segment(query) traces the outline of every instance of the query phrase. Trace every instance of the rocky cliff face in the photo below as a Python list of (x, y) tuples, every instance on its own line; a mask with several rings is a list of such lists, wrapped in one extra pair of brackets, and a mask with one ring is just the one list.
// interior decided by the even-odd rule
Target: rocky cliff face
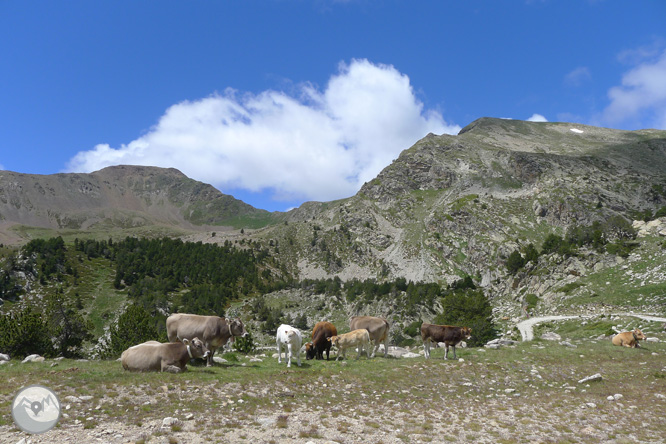
[(351, 198), (331, 203), (311, 203), (288, 214), (289, 225), (275, 227), (258, 235), (279, 244), (280, 256), (305, 278), (387, 278), (404, 277), (410, 280), (450, 282), (467, 273), (488, 289), (505, 295), (523, 293), (552, 294), (566, 279), (590, 272), (613, 259), (594, 257), (579, 264), (557, 263), (549, 264), (557, 277), (551, 280), (535, 278), (531, 281), (508, 279), (505, 265), (509, 252), (531, 243), (540, 247), (548, 233), (563, 234), (570, 225), (588, 226), (595, 220), (603, 221), (618, 215), (630, 221), (646, 210), (653, 212), (666, 205), (666, 132), (651, 130), (628, 132), (564, 123), (535, 123), (494, 119), (481, 119), (467, 126), (456, 136), (430, 134), (405, 151), (389, 166)]

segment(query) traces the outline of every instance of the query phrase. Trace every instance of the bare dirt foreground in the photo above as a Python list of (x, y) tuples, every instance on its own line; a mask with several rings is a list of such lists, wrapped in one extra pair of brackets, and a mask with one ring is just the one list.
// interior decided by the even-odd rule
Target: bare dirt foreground
[[(666, 439), (666, 344), (663, 339), (636, 349), (612, 347), (609, 340), (572, 340), (565, 345), (538, 340), (493, 350), (465, 349), (458, 351), (459, 360), (444, 361), (442, 350), (433, 350), (432, 358), (351, 359), (345, 362), (303, 361), (302, 367), (279, 365), (272, 356), (238, 357), (214, 368), (192, 367), (185, 375), (125, 373), (117, 362), (84, 362), (63, 360), (53, 367), (53, 361), (25, 364), (14, 362), (0, 366), (0, 443), (84, 443), (211, 443), (424, 443), (428, 442), (523, 443), (665, 443)], [(56, 428), (42, 435), (28, 435), (12, 425), (11, 402), (19, 387), (40, 383), (55, 390), (62, 404), (62, 416)], [(580, 383), (581, 379), (600, 372), (602, 380)]]

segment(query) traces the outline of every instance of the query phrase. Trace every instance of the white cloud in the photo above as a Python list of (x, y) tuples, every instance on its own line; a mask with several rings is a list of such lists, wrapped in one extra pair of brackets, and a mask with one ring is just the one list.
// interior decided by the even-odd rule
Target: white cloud
[(405, 149), (429, 132), (456, 134), (460, 126), (447, 124), (440, 113), (426, 109), (415, 96), (408, 77), (391, 66), (374, 64), (366, 60), (354, 60), (349, 64), (340, 64), (338, 73), (332, 76), (323, 92), (308, 84), (299, 86), (295, 96), (271, 90), (256, 94), (243, 94), (231, 89), (201, 100), (184, 102), (171, 106), (148, 133), (129, 143), (116, 148), (101, 144), (88, 151), (79, 152), (68, 164), (68, 171), (89, 172), (116, 164), (133, 164), (174, 167), (191, 177), (214, 185), (222, 190), (234, 188), (253, 191), (272, 190), (274, 199), (299, 199), (330, 200), (353, 195), (363, 183), (373, 178)]
[(534, 113), (531, 117), (527, 119), (527, 121), (534, 122), (548, 122), (548, 120), (542, 115)]
[(610, 103), (602, 113), (601, 120), (606, 123), (616, 125), (623, 123), (641, 127), (652, 127), (666, 130), (666, 50), (662, 50), (657, 57), (652, 57), (648, 60), (644, 60), (639, 64), (624, 74), (620, 86), (612, 87), (608, 92)]
[(580, 86), (586, 81), (591, 79), (591, 73), (587, 67), (579, 67), (568, 73), (565, 77), (565, 83), (570, 86), (576, 86), (574, 87)]

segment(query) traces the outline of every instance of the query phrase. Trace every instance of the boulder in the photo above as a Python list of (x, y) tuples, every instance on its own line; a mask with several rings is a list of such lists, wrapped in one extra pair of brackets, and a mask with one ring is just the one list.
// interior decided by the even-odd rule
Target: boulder
[(548, 332), (541, 335), (541, 339), (552, 341), (559, 341), (561, 340), (561, 336), (559, 334), (552, 332)]
[(578, 381), (579, 384), (583, 384), (585, 383), (602, 381), (603, 379), (602, 375), (599, 373), (592, 375), (584, 378)]

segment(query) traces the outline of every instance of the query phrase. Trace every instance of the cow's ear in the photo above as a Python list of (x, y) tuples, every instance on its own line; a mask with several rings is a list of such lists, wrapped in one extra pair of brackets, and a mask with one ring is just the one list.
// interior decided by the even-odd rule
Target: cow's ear
[(182, 339), (182, 343), (185, 345), (189, 345), (190, 343), (190, 342), (187, 338), (183, 338), (185, 339)]

